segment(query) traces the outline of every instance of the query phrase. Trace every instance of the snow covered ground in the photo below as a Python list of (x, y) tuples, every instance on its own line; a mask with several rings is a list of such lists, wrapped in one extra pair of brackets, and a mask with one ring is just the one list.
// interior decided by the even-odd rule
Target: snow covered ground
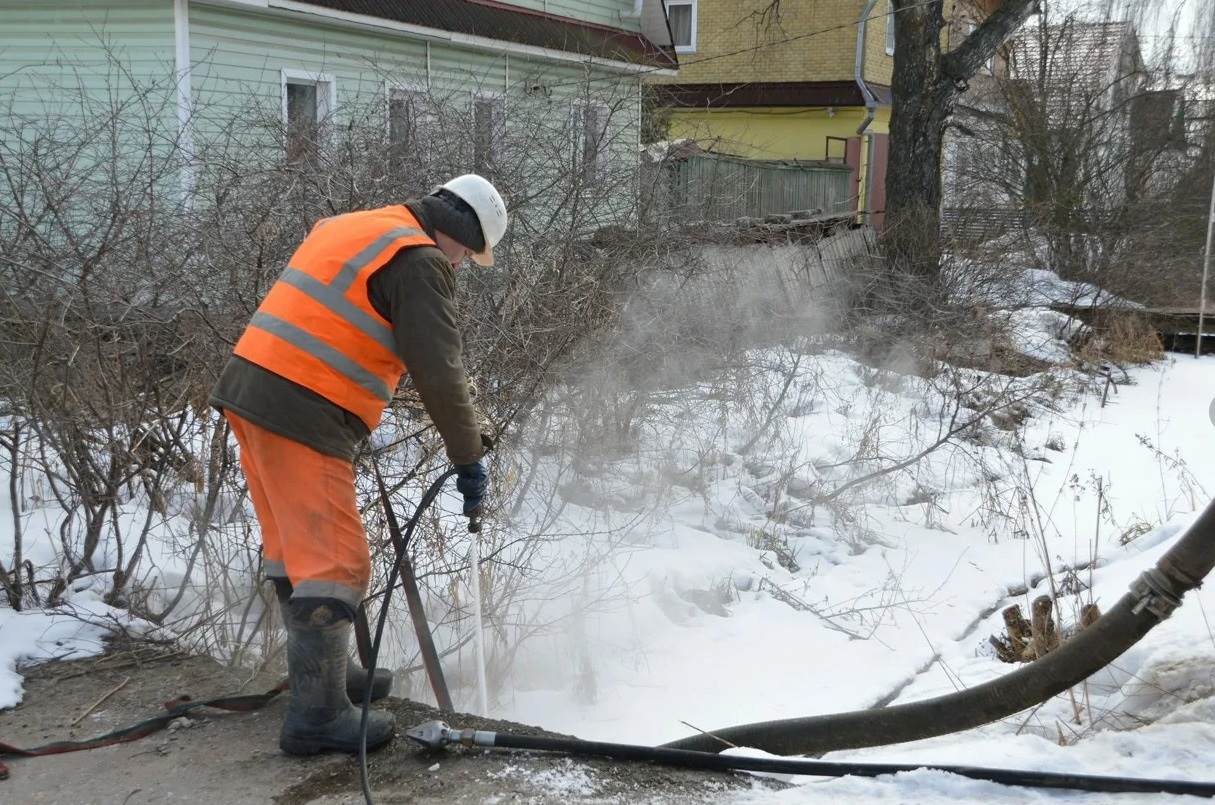
[[(1037, 408), (1024, 426), (1024, 460), (996, 446), (974, 448), (984, 463), (1035, 492), (1036, 506), (1017, 512), (998, 482), (983, 481), (974, 464), (947, 450), (921, 471), (865, 503), (866, 526), (879, 544), (853, 552), (823, 512), (803, 528), (776, 526), (764, 513), (765, 468), (776, 472), (777, 459), (752, 473), (738, 460), (700, 495), (691, 495), (645, 527), (651, 549), (632, 554), (621, 575), (638, 595), (627, 607), (587, 617), (577, 633), (532, 644), (493, 714), (596, 740), (651, 744), (741, 723), (830, 713), (938, 696), (1000, 676), (1014, 667), (996, 660), (987, 637), (1003, 633), (1001, 609), (1048, 592), (1047, 563), (1058, 575), (1062, 626), (1073, 625), (1082, 602), (1108, 607), (1173, 543), (1215, 491), (1215, 428), (1207, 411), (1215, 394), (1215, 359), (1178, 358), (1136, 370), (1101, 403), (1100, 392), (1064, 398), (1056, 412)], [(1210, 590), (1190, 594), (1182, 608), (1113, 665), (1074, 691), (1029, 712), (969, 732), (900, 746), (831, 754), (824, 759), (989, 766), (1063, 772), (1215, 781), (1210, 762), (1215, 755), (1215, 641), (1206, 615), (1215, 602)], [(784, 793), (757, 792), (747, 803), (1111, 801), (1106, 795), (1012, 789), (924, 771), (880, 780), (810, 780)], [(845, 451), (850, 424), (867, 419), (856, 405), (842, 413), (833, 400), (789, 420), (785, 440), (820, 467)], [(748, 546), (745, 535), (766, 529), (786, 538), (800, 569), (793, 573)], [(719, 589), (725, 579), (735, 598), (715, 615), (680, 596), (680, 591)], [(815, 362), (838, 389), (857, 367), (845, 357), (827, 355)], [(800, 611), (771, 593), (773, 583), (814, 611)], [(936, 489), (928, 503), (908, 503), (915, 487)], [(1124, 795), (1117, 802), (1164, 802), (1164, 795)], [(1003, 505), (1007, 527), (992, 529), (991, 522)], [(892, 431), (908, 422), (895, 413), (888, 418)], [(891, 399), (868, 397), (888, 410), (898, 409)], [(915, 395), (900, 392), (904, 405), (915, 406)]]
[[(780, 416), (762, 423), (684, 399), (640, 431), (633, 471), (641, 479), (667, 478), (660, 505), (641, 516), (623, 515), (615, 540), (627, 547), (579, 582), (586, 601), (558, 602), (577, 614), (522, 645), (488, 713), (593, 740), (654, 744), (734, 724), (845, 711), (933, 697), (995, 678), (1014, 668), (996, 659), (987, 637), (1002, 633), (1001, 609), (1050, 591), (1052, 570), (1064, 628), (1073, 623), (1083, 602), (1108, 607), (1173, 543), (1215, 492), (1215, 429), (1208, 410), (1215, 393), (1215, 360), (1180, 357), (1132, 371), (1112, 387), (1075, 391), (1064, 372), (1054, 405), (1026, 405), (1024, 422), (1000, 429), (988, 421), (912, 466), (840, 497), (841, 506), (812, 505), (813, 495), (931, 445), (961, 417), (981, 409), (997, 381), (1006, 395), (1023, 383), (955, 373), (968, 407), (954, 410), (917, 380), (871, 370), (839, 352), (773, 356), (786, 371), (765, 378)], [(1073, 692), (1026, 713), (966, 733), (891, 747), (836, 753), (825, 759), (928, 763), (1215, 781), (1215, 642), (1208, 619), (1215, 592), (1191, 593), (1180, 610), (1110, 667)], [(777, 793), (756, 789), (746, 803), (1110, 802), (1110, 795), (1009, 788), (927, 770), (877, 780), (799, 778), (797, 787)], [(84, 584), (71, 599), (78, 614), (0, 611), (0, 707), (14, 705), (22, 694), (15, 663), (97, 651), (103, 629), (86, 621), (114, 613)], [(603, 531), (605, 514), (586, 500), (565, 510), (570, 530)], [(586, 467), (579, 481), (599, 493), (607, 478)], [(1116, 802), (1165, 802), (1165, 796), (1119, 795)], [(475, 690), (461, 691), (464, 708), (476, 707)], [(6, 556), (12, 534), (0, 533), (0, 556)], [(864, 443), (868, 463), (849, 462)]]

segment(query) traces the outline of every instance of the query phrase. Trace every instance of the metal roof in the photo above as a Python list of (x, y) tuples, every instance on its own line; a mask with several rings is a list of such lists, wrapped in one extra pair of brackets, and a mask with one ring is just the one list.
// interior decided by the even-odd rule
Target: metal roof
[(1014, 78), (1041, 81), (1048, 85), (1082, 85), (1089, 89), (1103, 90), (1128, 77), (1142, 72), (1143, 65), (1135, 29), (1126, 21), (1091, 22), (1070, 19), (1047, 27), (1028, 28), (1013, 40), (1009, 55)]
[(491, 0), (305, 0), (306, 4), (327, 9), (523, 45), (557, 50), (628, 63), (669, 69), (677, 65), (674, 53), (660, 47), (640, 33), (534, 11)]

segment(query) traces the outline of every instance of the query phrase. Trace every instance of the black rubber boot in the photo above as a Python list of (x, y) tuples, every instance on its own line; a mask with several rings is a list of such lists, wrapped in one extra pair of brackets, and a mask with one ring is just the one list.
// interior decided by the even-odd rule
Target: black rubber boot
[[(291, 755), (310, 755), (325, 751), (337, 751), (355, 754), (359, 752), (362, 709), (351, 704), (346, 692), (347, 645), (351, 622), (342, 605), (328, 599), (294, 599), (290, 605), (287, 652), (290, 694), (286, 716), (280, 734), (280, 749)], [(366, 746), (369, 752), (390, 743), (395, 733), (392, 714), (382, 711), (371, 711), (368, 715)]]
[[(348, 657), (346, 673), (346, 687), (347, 695), (353, 703), (362, 705), (368, 677), (366, 669), (353, 659)], [(394, 674), (388, 669), (376, 668), (371, 687), (371, 702), (379, 701), (390, 693)], [(291, 583), (285, 579), (274, 578), (269, 580), (274, 584), (285, 626), (290, 629), (291, 619), (289, 603), (293, 589)]]
[[(363, 700), (368, 678), (367, 669), (363, 668), (358, 662), (348, 657), (345, 688), (349, 699), (354, 703), (361, 705)], [(393, 679), (392, 671), (388, 669), (376, 668), (371, 685), (371, 697), (370, 701), (374, 702), (387, 696), (390, 692)]]

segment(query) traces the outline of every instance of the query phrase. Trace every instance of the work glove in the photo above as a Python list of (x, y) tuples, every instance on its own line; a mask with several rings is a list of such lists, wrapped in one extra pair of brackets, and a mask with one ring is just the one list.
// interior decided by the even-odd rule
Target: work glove
[(479, 508), (488, 489), (489, 480), (482, 462), (478, 461), (470, 464), (456, 466), (456, 488), (464, 496), (463, 512), (465, 516), (471, 515)]

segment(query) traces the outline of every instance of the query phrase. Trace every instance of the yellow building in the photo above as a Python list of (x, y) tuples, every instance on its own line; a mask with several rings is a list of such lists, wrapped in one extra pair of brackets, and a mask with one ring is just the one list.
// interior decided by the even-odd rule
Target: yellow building
[[(670, 137), (694, 139), (704, 149), (754, 159), (824, 160), (851, 165), (857, 210), (880, 226), (884, 205), (895, 37), (891, 0), (666, 0), (669, 23), (680, 65), (678, 77), (652, 79), (662, 103), (670, 109)], [(982, 7), (996, 5), (999, 0), (967, 0), (965, 9), (946, 1), (946, 10), (956, 20), (977, 19)]]

